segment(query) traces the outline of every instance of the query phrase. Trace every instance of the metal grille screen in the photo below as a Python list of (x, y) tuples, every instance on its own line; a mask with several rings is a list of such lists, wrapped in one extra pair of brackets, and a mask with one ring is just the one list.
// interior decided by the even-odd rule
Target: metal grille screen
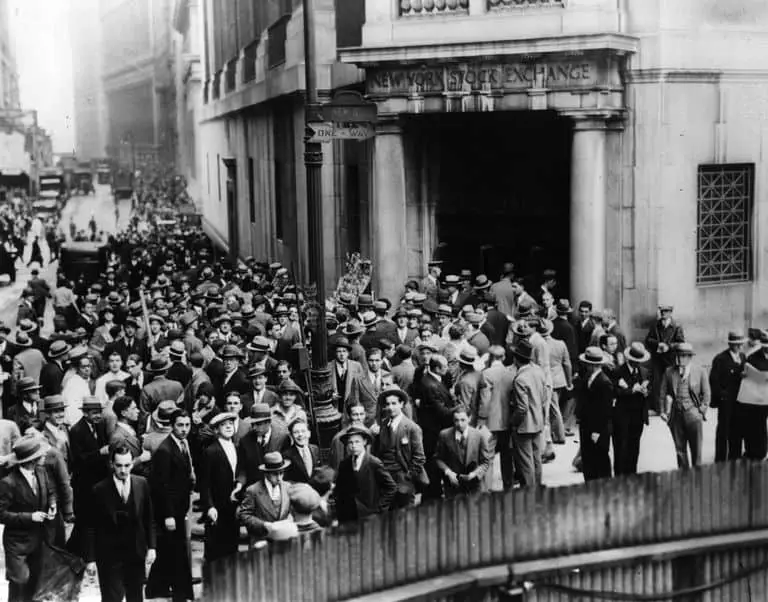
[(701, 165), (698, 170), (697, 222), (697, 284), (717, 284), (749, 281), (752, 277), (752, 224), (754, 181), (754, 164), (733, 164), (729, 165)]

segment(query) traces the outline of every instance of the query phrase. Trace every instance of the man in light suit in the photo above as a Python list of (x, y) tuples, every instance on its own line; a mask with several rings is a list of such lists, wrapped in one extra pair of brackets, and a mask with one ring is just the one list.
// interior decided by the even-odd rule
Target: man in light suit
[(156, 537), (152, 502), (149, 485), (143, 477), (130, 475), (133, 459), (130, 450), (123, 446), (117, 446), (110, 451), (112, 475), (101, 481), (93, 488), (96, 561), (102, 600), (106, 602), (120, 602), (125, 598), (128, 602), (143, 601), (142, 589), (146, 564), (152, 564), (156, 556)]
[(420, 283), (419, 290), (423, 293), (430, 299), (437, 300), (437, 297), (440, 290), (440, 278), (442, 271), (442, 266), (443, 262), (438, 260), (433, 260), (428, 262), (428, 274)]
[(453, 410), (453, 427), (445, 429), (440, 433), (435, 457), (435, 462), (443, 477), (443, 486), (446, 497), (453, 497), (462, 493), (472, 493), (486, 490), (485, 475), (489, 467), (492, 453), (489, 449), (487, 437), (479, 430), (469, 425), (469, 414), (462, 405)]
[(499, 311), (508, 316), (513, 316), (517, 297), (516, 290), (512, 283), (515, 267), (513, 263), (504, 263), (502, 271), (502, 278), (491, 286), (490, 292), (496, 300)]
[(383, 390), (379, 397), (379, 402), (387, 419), (382, 425), (376, 437), (374, 453), (381, 461), (397, 485), (397, 490), (391, 507), (398, 508), (414, 505), (416, 491), (426, 486), (429, 482), (424, 468), (425, 460), (421, 428), (403, 413), (403, 407), (408, 401), (408, 395), (397, 387), (393, 385)]
[(316, 468), (320, 466), (320, 452), (317, 445), (309, 443), (311, 434), (307, 422), (302, 418), (297, 418), (287, 426), (292, 442), (290, 446), (285, 449), (283, 455), (291, 463), (284, 475), (286, 481), (296, 483), (309, 483)]
[[(704, 369), (691, 362), (695, 353), (690, 343), (679, 343), (673, 347), (676, 365), (668, 368), (664, 374), (660, 392), (664, 405), (661, 415), (670, 427), (676, 450), (678, 467), (683, 468), (700, 465), (703, 436), (703, 422), (710, 404), (710, 390), (708, 377)], [(688, 455), (690, 449), (690, 463)]]
[(351, 425), (340, 438), (347, 449), (347, 456), (340, 462), (333, 494), (335, 498), (337, 517), (341, 523), (359, 520), (371, 515), (387, 511), (395, 494), (397, 487), (389, 472), (385, 468), (381, 460), (370, 454), (368, 449), (374, 438), (365, 426)]
[[(343, 336), (336, 339), (334, 346), (334, 359), (329, 366), (332, 371), (332, 379), (334, 391), (338, 398), (338, 411), (346, 417), (346, 405), (360, 399), (360, 380), (365, 377), (365, 370), (360, 363), (349, 358), (349, 353), (352, 347), (348, 339)], [(366, 407), (367, 419), (367, 424), (372, 424), (375, 418), (376, 407), (374, 403), (371, 407)]]
[(492, 436), (490, 443), (490, 453), (492, 458), (497, 451), (500, 456), (502, 482), (505, 490), (511, 488), (514, 484), (514, 459), (512, 453), (509, 428), (509, 410), (512, 397), (512, 387), (516, 371), (514, 367), (505, 366), (504, 362), (506, 354), (504, 348), (498, 344), (490, 348), (489, 352), (490, 366), (482, 372), (484, 385), (481, 391), (481, 405), (487, 409), (487, 419), (486, 425)]
[(542, 473), (542, 456), (543, 408), (546, 398), (546, 378), (542, 369), (533, 361), (534, 351), (528, 339), (521, 339), (513, 349), (517, 373), (513, 381), (512, 412), (510, 418), (515, 464), (525, 487), (535, 487), (541, 485)]
[(274, 523), (285, 520), (290, 516), (290, 506), (289, 484), (283, 480), (286, 469), (291, 466), (291, 461), (284, 459), (280, 452), (270, 452), (265, 455), (263, 464), (259, 468), (263, 475), (262, 479), (251, 485), (246, 489), (244, 498), (238, 508), (237, 515), (239, 523), (245, 526), (251, 537), (256, 540), (269, 538), (274, 529)]
[(378, 396), (384, 388), (392, 384), (392, 377), (390, 373), (383, 370), (382, 366), (383, 362), (383, 357), (382, 350), (376, 346), (367, 350), (366, 354), (368, 365), (368, 372), (363, 378), (359, 379), (359, 400), (365, 408), (375, 407), (375, 418), (378, 420), (380, 413), (380, 409), (377, 405)]

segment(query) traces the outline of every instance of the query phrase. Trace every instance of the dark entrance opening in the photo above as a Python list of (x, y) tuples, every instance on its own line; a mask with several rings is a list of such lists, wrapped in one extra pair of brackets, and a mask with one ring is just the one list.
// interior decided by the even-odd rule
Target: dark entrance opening
[(504, 262), (515, 262), (517, 275), (527, 278), (527, 290), (534, 292), (539, 285), (543, 270), (549, 268), (557, 270), (560, 295), (568, 295), (570, 240), (570, 184), (572, 125), (569, 119), (560, 117), (554, 112), (494, 112), (490, 113), (448, 114), (421, 117), (412, 121), (421, 144), (425, 144), (427, 169), (437, 166), (438, 173), (430, 177), (430, 202), (435, 204), (438, 248), (436, 253), (445, 261), (443, 273), (456, 273), (465, 268), (497, 280)]

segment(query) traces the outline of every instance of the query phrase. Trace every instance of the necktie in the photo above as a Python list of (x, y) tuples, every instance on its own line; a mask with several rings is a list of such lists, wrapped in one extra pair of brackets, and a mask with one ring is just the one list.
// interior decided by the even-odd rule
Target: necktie
[(38, 493), (38, 483), (36, 475), (33, 473), (32, 477), (29, 483), (35, 497), (37, 497)]
[(121, 485), (120, 492), (121, 497), (123, 502), (127, 503), (128, 499), (128, 495), (127, 484), (124, 480)]
[(301, 453), (307, 473), (310, 477), (312, 474), (313, 464), (311, 454), (307, 446), (301, 447)]

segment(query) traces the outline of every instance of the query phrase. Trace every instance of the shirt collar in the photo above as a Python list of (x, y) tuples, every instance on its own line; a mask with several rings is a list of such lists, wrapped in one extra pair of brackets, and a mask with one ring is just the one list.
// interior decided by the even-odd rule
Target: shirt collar
[(738, 352), (734, 352), (733, 350), (729, 350), (729, 352), (735, 363), (741, 363), (741, 354)]
[(587, 382), (588, 387), (591, 387), (594, 381), (601, 372), (601, 370), (596, 370), (593, 374), (592, 373), (588, 379), (588, 384)]
[(396, 430), (400, 423), (401, 423), (403, 416), (402, 412), (395, 418), (390, 420), (390, 425), (389, 425), (392, 430)]
[(269, 480), (265, 478), (264, 481), (265, 486), (271, 498), (274, 500), (280, 499), (281, 495), (281, 488), (279, 484), (276, 486), (272, 485)]
[(122, 493), (124, 489), (130, 492), (130, 476), (124, 481), (120, 480), (113, 475), (113, 481), (115, 484), (118, 491)]
[(365, 457), (365, 450), (363, 450), (360, 454), (360, 455), (355, 458), (353, 458), (353, 466), (356, 471), (360, 471), (359, 470)]
[(21, 466), (19, 466), (19, 468), (21, 472), (28, 481), (30, 481), (35, 478), (35, 474), (34, 469), (30, 470)]
[(181, 451), (184, 451), (184, 442), (176, 437), (173, 433), (170, 433), (170, 438), (174, 441)]
[(136, 436), (136, 432), (134, 428), (132, 426), (127, 423), (123, 421), (118, 421), (117, 425), (125, 430), (130, 434), (133, 436)]

